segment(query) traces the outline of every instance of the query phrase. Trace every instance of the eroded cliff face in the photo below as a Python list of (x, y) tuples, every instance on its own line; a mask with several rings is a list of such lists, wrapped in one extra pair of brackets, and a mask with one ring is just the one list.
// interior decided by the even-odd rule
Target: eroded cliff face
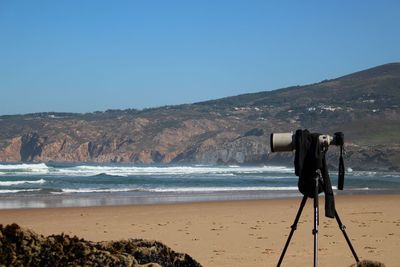
[(1, 150), (0, 151), (0, 160), (6, 162), (14, 162), (21, 161), (21, 152), (20, 154), (22, 142), (21, 140), (21, 136), (20, 136), (12, 138), (9, 142), (7, 146)]
[(120, 128), (113, 129), (109, 127), (103, 127), (103, 123), (77, 122), (68, 122), (69, 128), (62, 126), (58, 121), (53, 124), (47, 122), (39, 131), (22, 133), (21, 136), (13, 137), (0, 151), (0, 161), (49, 162), (112, 162), (155, 163), (203, 163), (207, 164), (226, 163), (259, 163), (266, 160), (268, 153), (267, 139), (262, 129), (252, 131), (259, 134), (246, 133), (246, 126), (241, 124), (231, 127), (231, 123), (223, 120), (209, 120), (205, 119), (180, 121), (171, 120), (165, 122), (172, 127), (159, 127), (159, 122), (152, 122), (144, 117), (131, 123), (125, 119), (120, 124), (116, 123)]

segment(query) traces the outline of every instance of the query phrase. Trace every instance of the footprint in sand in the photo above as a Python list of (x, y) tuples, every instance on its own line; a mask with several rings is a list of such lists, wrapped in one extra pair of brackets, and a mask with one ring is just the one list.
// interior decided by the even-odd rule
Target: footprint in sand
[(225, 250), (213, 250), (213, 251), (215, 255), (220, 255), (225, 253)]
[(262, 254), (273, 254), (276, 253), (272, 250), (274, 249), (264, 249), (264, 251), (262, 251)]
[(363, 248), (368, 250), (368, 253), (374, 253), (376, 249), (376, 247), (373, 247), (367, 246)]

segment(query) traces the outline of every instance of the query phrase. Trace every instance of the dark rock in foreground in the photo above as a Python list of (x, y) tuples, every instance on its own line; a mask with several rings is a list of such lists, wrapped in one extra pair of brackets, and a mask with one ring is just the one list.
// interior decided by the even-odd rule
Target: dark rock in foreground
[(170, 267), (200, 267), (201, 265), (194, 260), (187, 254), (177, 253), (161, 243), (156, 241), (149, 241), (138, 239), (131, 239), (122, 241), (108, 242), (92, 242), (62, 234), (45, 237), (28, 230), (21, 229), (17, 224), (4, 226), (0, 224), (0, 265), (11, 266), (127, 266), (156, 267), (161, 266)]
[(384, 267), (386, 266), (382, 263), (376, 261), (364, 260), (360, 262), (359, 262), (356, 264), (351, 265), (350, 267)]

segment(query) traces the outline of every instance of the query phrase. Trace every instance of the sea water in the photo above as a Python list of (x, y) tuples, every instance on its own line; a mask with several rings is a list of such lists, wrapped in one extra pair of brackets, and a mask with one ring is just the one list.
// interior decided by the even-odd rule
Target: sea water
[[(279, 166), (219, 166), (197, 165), (186, 166), (168, 165), (99, 164), (53, 164), (49, 163), (27, 164), (14, 164), (0, 163), (0, 209), (13, 208), (61, 207), (112, 205), (169, 203), (184, 202), (211, 201), (250, 199), (263, 199), (301, 196), (297, 187), (298, 178), (294, 174), (294, 168)], [(333, 190), (337, 194), (365, 194), (396, 193), (400, 192), (400, 173), (389, 173), (367, 172), (353, 170), (346, 174), (344, 191)], [(331, 172), (332, 184), (337, 184), (337, 173)]]

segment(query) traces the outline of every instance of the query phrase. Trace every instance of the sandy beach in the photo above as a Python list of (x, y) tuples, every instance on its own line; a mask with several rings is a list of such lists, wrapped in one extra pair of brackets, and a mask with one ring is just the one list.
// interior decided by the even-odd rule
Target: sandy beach
[[(7, 224), (14, 222), (45, 235), (64, 233), (95, 241), (141, 238), (159, 240), (177, 251), (187, 253), (200, 262), (204, 266), (276, 266), (276, 265), (299, 206), (301, 198), (287, 199), (195, 203), (181, 204), (117, 206), (77, 208), (29, 209), (0, 210), (0, 223)], [(336, 196), (337, 209), (360, 258), (382, 261), (388, 266), (400, 266), (400, 195), (369, 195), (365, 196)], [(339, 229), (335, 220), (321, 216), (319, 238), (319, 266), (349, 266), (354, 260), (342, 234)], [(313, 217), (312, 202), (309, 198), (282, 266), (308, 266), (312, 265), (313, 243), (312, 231)], [(323, 197), (321, 197), (321, 215), (324, 214)]]

